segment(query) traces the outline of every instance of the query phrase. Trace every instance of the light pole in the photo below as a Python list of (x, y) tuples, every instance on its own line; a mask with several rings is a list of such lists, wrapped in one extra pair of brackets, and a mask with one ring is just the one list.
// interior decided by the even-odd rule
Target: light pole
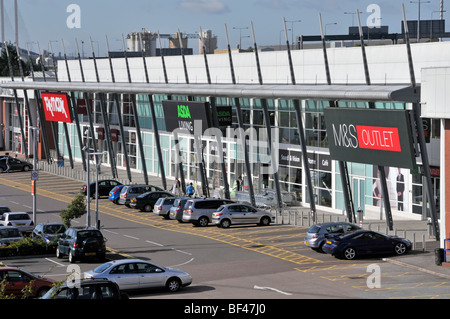
[(420, 41), (420, 29), (421, 11), (421, 4), (424, 3), (431, 3), (431, 1), (423, 1), (419, 0), (417, 1), (410, 1), (410, 3), (417, 3), (418, 5), (418, 12), (417, 35), (417, 43), (421, 42)]
[(239, 49), (242, 49), (241, 45), (242, 35), (242, 30), (244, 29), (248, 29), (248, 27), (233, 27), (233, 29), (238, 29), (240, 34)]
[(33, 141), (34, 145), (33, 158), (33, 169), (31, 179), (32, 177), (32, 189), (33, 205), (32, 210), (33, 208), (33, 222), (35, 226), (36, 224), (36, 209), (37, 211), (36, 199), (37, 193), (36, 184), (38, 176), (37, 165), (38, 148), (37, 145), (38, 145), (37, 141), (37, 134), (39, 133), (40, 129), (41, 128), (30, 126), (28, 130), (33, 131)]
[(339, 23), (335, 22), (333, 23), (329, 23), (325, 25), (325, 35), (327, 35), (327, 26), (330, 25), (336, 25)]
[(294, 23), (301, 22), (303, 21), (301, 20), (288, 20), (285, 22), (290, 22), (291, 24), (291, 39), (292, 43), (290, 44), (294, 45)]
[[(356, 12), (344, 12), (344, 14), (348, 15), (352, 15), (352, 26), (356, 25), (354, 23), (354, 19)], [(361, 14), (363, 14), (363, 12), (358, 12)]]

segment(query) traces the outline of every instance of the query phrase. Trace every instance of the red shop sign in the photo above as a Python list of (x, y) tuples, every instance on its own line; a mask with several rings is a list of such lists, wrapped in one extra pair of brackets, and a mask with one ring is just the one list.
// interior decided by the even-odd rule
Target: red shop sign
[(71, 123), (72, 121), (69, 105), (67, 94), (61, 93), (41, 93), (46, 120), (51, 121)]

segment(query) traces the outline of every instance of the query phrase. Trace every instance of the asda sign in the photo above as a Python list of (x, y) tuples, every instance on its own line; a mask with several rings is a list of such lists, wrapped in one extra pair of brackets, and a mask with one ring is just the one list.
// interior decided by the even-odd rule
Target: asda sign
[(208, 102), (179, 101), (166, 100), (162, 102), (166, 127), (166, 131), (171, 132), (177, 129), (184, 129), (193, 134), (196, 128), (201, 132), (210, 127), (209, 104)]
[(407, 168), (412, 169), (416, 167), (415, 155), (413, 147), (411, 126), (409, 112), (405, 110), (354, 109), (342, 108), (324, 108), (325, 121), (330, 153), (332, 159), (336, 160), (370, 164), (384, 166)]

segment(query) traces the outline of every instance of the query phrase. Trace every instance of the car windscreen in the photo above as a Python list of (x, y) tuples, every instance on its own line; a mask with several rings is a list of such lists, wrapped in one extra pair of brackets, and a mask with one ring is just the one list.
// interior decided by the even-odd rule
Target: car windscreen
[(94, 273), (103, 273), (106, 269), (110, 268), (113, 264), (114, 263), (109, 262), (104, 264), (103, 264), (94, 269)]
[(8, 219), (11, 220), (30, 220), (30, 216), (29, 218), (28, 214), (10, 214)]
[(53, 234), (64, 233), (66, 229), (64, 225), (60, 224), (62, 225), (54, 224), (56, 225), (45, 225), (43, 231), (44, 233), (49, 234)]
[(9, 229), (0, 229), (0, 238), (6, 238), (21, 237), (21, 236), (17, 228), (11, 228)]
[(320, 226), (314, 225), (308, 230), (308, 233), (319, 233), (319, 232), (321, 228)]
[(95, 230), (82, 230), (84, 231), (79, 231), (77, 236), (79, 240), (83, 241), (84, 239), (91, 238), (101, 238), (103, 237), (101, 233), (99, 231)]

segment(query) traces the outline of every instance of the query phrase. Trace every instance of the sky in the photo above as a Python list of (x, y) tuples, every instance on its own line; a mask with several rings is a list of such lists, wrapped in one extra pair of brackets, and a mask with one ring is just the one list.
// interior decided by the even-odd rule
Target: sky
[[(18, 0), (19, 14), (19, 45), (26, 49), (27, 42), (31, 50), (38, 52), (37, 42), (42, 50), (49, 50), (51, 45), (56, 55), (62, 51), (61, 40), (63, 38), (68, 55), (76, 53), (75, 38), (80, 43), (80, 49), (88, 55), (91, 51), (89, 39), (92, 38), (96, 55), (106, 54), (106, 35), (112, 51), (122, 50), (122, 35), (141, 30), (173, 34), (179, 29), (182, 33), (195, 34), (201, 30), (210, 30), (218, 37), (218, 49), (226, 49), (225, 25), (227, 26), (231, 47), (235, 48), (238, 43), (242, 42), (242, 48), (253, 46), (251, 23), (254, 27), (257, 46), (285, 44), (283, 17), (287, 22), (290, 43), (298, 35), (320, 35), (319, 13), (327, 34), (348, 34), (348, 27), (357, 24), (356, 11), (361, 11), (361, 22), (363, 26), (375, 23), (389, 26), (389, 33), (401, 33), (402, 9), (404, 2), (407, 20), (417, 20), (418, 16), (419, 1), (375, 0), (146, 0)], [(14, 0), (5, 0), (5, 40), (15, 42), (14, 29)], [(440, 0), (421, 0), (421, 19), (439, 19)], [(198, 52), (198, 40), (190, 38), (188, 46), (194, 48), (194, 54)]]

